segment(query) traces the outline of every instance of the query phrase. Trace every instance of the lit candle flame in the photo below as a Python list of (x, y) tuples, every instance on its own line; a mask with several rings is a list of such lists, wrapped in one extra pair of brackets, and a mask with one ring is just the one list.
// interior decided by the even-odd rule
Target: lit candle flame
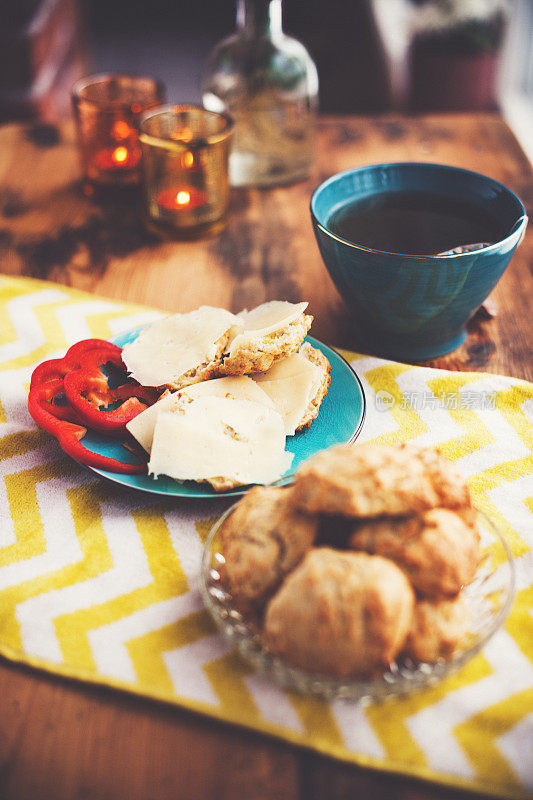
[(184, 167), (189, 168), (193, 166), (194, 161), (194, 157), (192, 152), (188, 151), (182, 155), (182, 164)]
[(112, 154), (112, 158), (114, 162), (119, 163), (123, 163), (127, 159), (128, 155), (128, 151), (126, 147), (120, 146), (115, 149)]
[(119, 140), (128, 138), (131, 132), (130, 127), (127, 122), (123, 120), (119, 120), (114, 123), (112, 130), (112, 134), (115, 139)]
[(187, 191), (179, 191), (176, 195), (176, 203), (179, 205), (185, 205), (189, 203), (190, 201), (190, 193)]

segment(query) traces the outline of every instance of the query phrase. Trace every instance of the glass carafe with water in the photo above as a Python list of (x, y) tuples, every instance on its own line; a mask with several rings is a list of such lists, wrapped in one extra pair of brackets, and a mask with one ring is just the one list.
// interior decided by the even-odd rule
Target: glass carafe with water
[(230, 159), (230, 182), (235, 186), (274, 186), (302, 180), (308, 176), (312, 160), (314, 129), (318, 100), (318, 80), (316, 68), (305, 47), (299, 42), (283, 33), (281, 18), (281, 0), (237, 0), (237, 31), (214, 49), (206, 65), (202, 82), (203, 103), (208, 110), (230, 113), (235, 123), (233, 143)]

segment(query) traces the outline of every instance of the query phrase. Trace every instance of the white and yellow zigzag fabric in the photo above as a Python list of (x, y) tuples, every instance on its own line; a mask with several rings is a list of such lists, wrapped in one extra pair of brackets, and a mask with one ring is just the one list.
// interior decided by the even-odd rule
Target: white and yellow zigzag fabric
[(105, 337), (157, 318), (158, 312), (93, 297), (54, 284), (4, 277), (0, 282), (0, 652), (3, 656), (57, 673), (158, 698), (283, 738), (344, 760), (509, 797), (530, 797), (533, 790), (533, 429), (533, 384), (485, 374), (454, 373), (408, 366), (352, 354), (350, 358), (364, 384), (368, 402), (367, 417), (361, 439), (382, 442), (412, 441), (439, 445), (469, 479), (476, 503), (501, 526), (513, 551), (518, 571), (517, 601), (507, 623), (483, 651), (455, 675), (428, 690), (381, 705), (326, 703), (279, 690), (235, 657), (204, 611), (196, 585), (202, 545), (214, 517), (226, 506), (219, 501), (179, 503), (125, 490), (100, 480), (64, 456), (53, 438), (36, 428), (27, 411), (27, 392), (32, 368), (43, 359), (62, 355), (70, 343), (92, 336)]

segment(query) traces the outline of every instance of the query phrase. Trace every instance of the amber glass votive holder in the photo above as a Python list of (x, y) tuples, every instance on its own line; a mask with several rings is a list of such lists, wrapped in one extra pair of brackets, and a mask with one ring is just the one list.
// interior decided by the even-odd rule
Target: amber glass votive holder
[(141, 116), (148, 110), (165, 102), (165, 86), (155, 78), (130, 75), (94, 75), (80, 80), (73, 86), (72, 96), (86, 190), (90, 195), (91, 189), (105, 187), (138, 186), (141, 182), (141, 150), (138, 130)]
[(205, 110), (197, 105), (163, 106), (145, 114), (141, 120), (140, 135), (148, 227), (160, 233), (179, 238), (192, 238), (220, 230), (225, 224), (229, 199), (228, 160), (233, 123), (229, 116)]

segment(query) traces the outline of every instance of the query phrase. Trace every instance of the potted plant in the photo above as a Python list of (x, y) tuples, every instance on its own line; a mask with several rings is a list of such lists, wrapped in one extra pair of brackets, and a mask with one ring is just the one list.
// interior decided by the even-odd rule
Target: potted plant
[(442, 110), (488, 110), (496, 107), (495, 91), (497, 70), (508, 8), (508, 0), (409, 0), (411, 8), (411, 26), (412, 38), (409, 52), (410, 104), (415, 111)]

